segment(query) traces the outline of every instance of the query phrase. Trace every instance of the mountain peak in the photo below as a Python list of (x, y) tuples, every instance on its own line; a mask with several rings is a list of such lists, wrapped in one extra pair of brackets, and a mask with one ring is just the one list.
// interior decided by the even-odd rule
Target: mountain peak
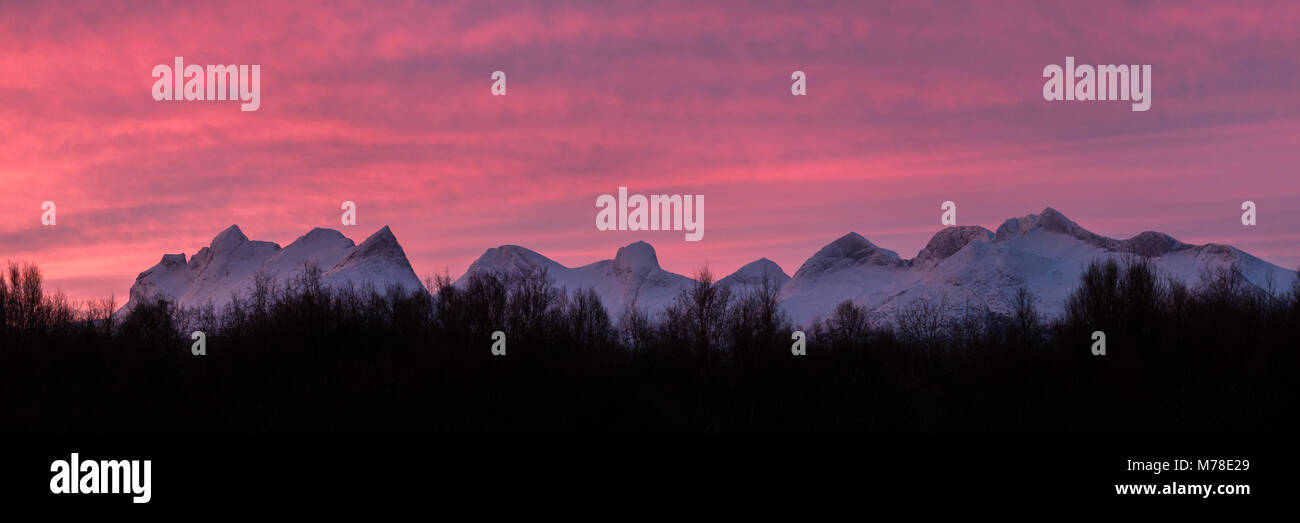
[(511, 275), (518, 274), (530, 274), (539, 269), (544, 269), (554, 272), (559, 265), (540, 254), (527, 248), (516, 245), (503, 245), (498, 247), (488, 249), (473, 262), (463, 278), (473, 273), (486, 271), (494, 273)]
[(373, 255), (381, 255), (396, 260), (400, 258), (406, 264), (404, 252), (389, 227), (386, 225), (368, 237), (349, 255), (348, 259)]
[(232, 250), (240, 245), (249, 242), (247, 237), (237, 225), (231, 225), (216, 236), (211, 243), (211, 250), (215, 252), (222, 252)]
[(1185, 244), (1166, 234), (1153, 231), (1145, 231), (1131, 238), (1122, 241), (1124, 250), (1145, 257), (1156, 257), (1189, 247)]
[(803, 264), (796, 273), (795, 278), (802, 277), (816, 279), (819, 275), (844, 269), (866, 266), (904, 266), (905, 262), (893, 251), (877, 247), (859, 234), (851, 232), (823, 247)]
[(354, 247), (355, 243), (336, 230), (325, 228), (315, 228), (299, 237), (281, 252), (281, 256), (288, 256), (287, 252), (303, 252), (314, 253), (321, 250), (332, 250), (348, 249)]
[(778, 264), (764, 257), (744, 265), (740, 269), (718, 281), (718, 285), (725, 286), (731, 286), (738, 285), (756, 287), (762, 284), (765, 279), (774, 287), (778, 289), (790, 280), (790, 276), (785, 273)]
[(738, 269), (734, 274), (757, 275), (761, 275), (767, 273), (779, 273), (783, 275), (785, 274), (778, 264), (764, 257), (747, 264)]
[(143, 299), (156, 295), (167, 297), (181, 307), (200, 306), (208, 302), (220, 307), (234, 296), (247, 294), (253, 286), (253, 277), (258, 274), (268, 275), (280, 282), (288, 282), (302, 273), (309, 263), (325, 270), (322, 282), (331, 287), (370, 286), (382, 292), (395, 285), (411, 292), (423, 289), (400, 245), (388, 227), (383, 227), (358, 245), (338, 231), (325, 228), (314, 228), (283, 249), (271, 242), (251, 240), (235, 225), (218, 233), (209, 246), (201, 248), (186, 264), (185, 254), (166, 254), (158, 265), (140, 274), (130, 291), (130, 300), (118, 312), (129, 311)]
[(184, 267), (187, 263), (186, 256), (183, 252), (178, 254), (164, 254), (158, 265), (167, 266), (177, 266)]
[(366, 241), (370, 241), (372, 239), (384, 240), (385, 241), (390, 240), (395, 241), (396, 239), (388, 225), (386, 225), (368, 237)]
[(1060, 212), (1051, 207), (1047, 207), (1039, 214), (1032, 214), (1006, 220), (998, 229), (993, 241), (998, 242), (1006, 241), (1018, 236), (1022, 236), (1037, 230), (1042, 230), (1069, 236), (1100, 247), (1115, 248), (1114, 241), (1091, 232), (1083, 228)]
[(323, 269), (329, 270), (336, 265), (355, 247), (355, 243), (338, 231), (325, 228), (315, 228), (301, 236), (279, 252), (266, 263), (263, 270), (273, 275), (298, 271), (307, 262), (311, 262)]
[(826, 247), (835, 247), (843, 249), (849, 249), (860, 248), (864, 246), (874, 246), (871, 242), (861, 235), (855, 232), (849, 232), (827, 245)]
[(818, 251), (812, 258), (840, 258), (856, 262), (865, 262), (877, 265), (891, 264), (901, 259), (892, 251), (878, 247), (861, 235), (855, 232), (850, 232), (827, 245)]
[(479, 259), (508, 258), (521, 258), (530, 259), (536, 256), (540, 256), (540, 254), (527, 248), (517, 245), (509, 244), (487, 249)]
[(300, 238), (302, 240), (314, 241), (321, 240), (333, 240), (346, 238), (342, 233), (334, 229), (317, 227), (311, 230)]
[(994, 236), (993, 232), (981, 226), (951, 226), (939, 230), (918, 254), (914, 261), (919, 266), (931, 266), (953, 255), (970, 243), (977, 240), (986, 242), (992, 240)]
[(1042, 227), (1046, 229), (1069, 234), (1083, 230), (1082, 227), (1068, 218), (1063, 214), (1051, 207), (1046, 207), (1038, 217), (1038, 224)]
[(649, 243), (638, 241), (623, 247), (619, 248), (613, 262), (615, 270), (641, 270), (658, 269), (659, 265), (654, 248)]
[(383, 290), (395, 286), (408, 290), (423, 290), (423, 286), (415, 275), (402, 247), (388, 226), (384, 226), (347, 252), (347, 256), (325, 274), (325, 282), (341, 284), (345, 282), (358, 285), (373, 285), (375, 289)]

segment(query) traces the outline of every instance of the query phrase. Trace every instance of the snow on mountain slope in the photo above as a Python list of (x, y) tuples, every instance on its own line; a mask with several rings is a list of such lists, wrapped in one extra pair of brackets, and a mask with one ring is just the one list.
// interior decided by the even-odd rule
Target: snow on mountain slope
[(190, 259), (186, 274), (187, 282), (185, 292), (178, 296), (170, 296), (180, 305), (205, 303), (210, 300), (215, 302), (228, 301), (231, 293), (246, 294), (252, 287), (251, 277), (281, 248), (275, 243), (249, 240), (237, 226), (233, 225), (217, 235), (208, 247), (203, 248)]
[[(371, 287), (383, 293), (390, 287), (395, 286), (407, 292), (414, 292), (424, 288), (413, 270), (402, 248), (388, 226), (384, 226), (361, 243), (346, 252), (346, 257), (331, 268), (325, 271), (322, 279), (325, 285), (338, 287), (342, 286)], [(324, 270), (326, 265), (320, 264)]]
[(912, 262), (913, 267), (921, 269), (929, 269), (955, 254), (972, 241), (978, 240), (987, 242), (993, 239), (994, 233), (983, 227), (977, 226), (954, 226), (945, 228), (937, 232)]
[[(940, 229), (914, 259), (907, 260), (853, 232), (831, 242), (805, 261), (792, 278), (764, 257), (717, 281), (738, 296), (756, 289), (765, 276), (780, 288), (779, 302), (798, 326), (808, 326), (814, 319), (827, 317), (839, 303), (849, 299), (885, 321), (924, 300), (946, 303), (953, 316), (971, 308), (985, 308), (997, 313), (1010, 313), (1015, 292), (1023, 286), (1035, 295), (1041, 314), (1059, 316), (1083, 269), (1092, 261), (1136, 255), (1150, 259), (1161, 273), (1195, 286), (1205, 269), (1237, 264), (1248, 283), (1263, 289), (1287, 290), (1296, 278), (1295, 272), (1266, 262), (1230, 246), (1215, 244), (1191, 245), (1151, 230), (1122, 241), (1093, 234), (1050, 207), (1041, 213), (1008, 219), (994, 232), (979, 226), (957, 226)], [(185, 307), (209, 303), (221, 306), (234, 295), (251, 292), (254, 274), (267, 274), (281, 284), (300, 274), (305, 263), (317, 263), (327, 286), (371, 286), (381, 291), (393, 285), (412, 291), (423, 288), (389, 228), (385, 226), (358, 245), (332, 229), (314, 229), (282, 249), (274, 243), (250, 240), (233, 225), (187, 260), (185, 254), (165, 254), (157, 265), (139, 274), (123, 312), (147, 296), (162, 295)], [(629, 302), (652, 315), (661, 311), (695, 280), (661, 269), (654, 247), (642, 241), (618, 249), (615, 257), (571, 269), (527, 248), (509, 245), (486, 250), (454, 284), (463, 286), (473, 274), (494, 273), (513, 278), (545, 270), (560, 289), (593, 288), (610, 314), (616, 317)]]
[(922, 300), (947, 302), (950, 314), (960, 314), (965, 307), (987, 307), (995, 313), (1010, 313), (1015, 292), (1023, 286), (1037, 297), (1039, 311), (1051, 317), (1063, 314), (1065, 302), (1089, 262), (1136, 254), (1149, 258), (1161, 272), (1195, 286), (1203, 269), (1237, 263), (1249, 283), (1265, 289), (1270, 273), (1278, 289), (1286, 288), (1296, 276), (1294, 271), (1280, 268), (1234, 248), (1216, 244), (1190, 246), (1161, 233), (1145, 232), (1126, 240), (1110, 239), (1088, 231), (1049, 207), (1041, 213), (1006, 220), (994, 234), (980, 227), (951, 227), (940, 230), (914, 260), (896, 260), (872, 250), (870, 243), (854, 233), (835, 241), (808, 260), (781, 292), (782, 305), (798, 325), (806, 325), (816, 318), (825, 317), (843, 300), (851, 300), (886, 320)]
[(780, 266), (765, 257), (745, 265), (732, 274), (717, 281), (716, 285), (730, 289), (733, 296), (739, 296), (761, 289), (766, 278), (768, 286), (779, 291), (790, 279)]
[(143, 298), (158, 295), (172, 297), (184, 295), (189, 285), (188, 266), (185, 253), (178, 254), (165, 254), (159, 263), (138, 275), (136, 282), (131, 288), (129, 300), (122, 310), (126, 311), (130, 309)]
[(409, 291), (423, 288), (400, 247), (387, 226), (377, 232), (359, 246), (335, 230), (316, 228), (282, 249), (275, 243), (249, 240), (237, 226), (232, 226), (217, 235), (208, 247), (203, 247), (186, 262), (185, 254), (164, 255), (158, 264), (140, 274), (130, 290), (129, 300), (119, 313), (129, 311), (143, 299), (153, 296), (165, 297), (181, 307), (201, 306), (208, 303), (219, 307), (229, 302), (234, 295), (247, 295), (254, 287), (254, 274), (265, 274), (281, 285), (299, 275), (307, 262), (316, 263), (323, 272), (322, 281), (326, 286), (371, 285), (381, 291), (394, 284)]
[(647, 242), (637, 242), (618, 249), (614, 259), (601, 261), (574, 268), (566, 267), (526, 248), (510, 245), (489, 249), (474, 262), (463, 276), (456, 281), (456, 286), (464, 285), (473, 274), (492, 273), (509, 277), (516, 277), (545, 270), (558, 288), (565, 288), (570, 293), (582, 288), (590, 288), (596, 292), (608, 312), (615, 317), (629, 303), (635, 303), (638, 308), (653, 314), (664, 309), (675, 297), (681, 289), (687, 288), (694, 280), (661, 269), (655, 251)]
[(473, 274), (484, 272), (493, 272), (500, 276), (511, 278), (529, 275), (538, 270), (545, 269), (552, 278), (559, 278), (561, 274), (569, 269), (529, 249), (513, 245), (507, 245), (494, 248), (490, 248), (474, 262), (470, 266), (465, 274), (454, 283), (459, 286), (463, 284)]
[(263, 265), (262, 270), (279, 280), (285, 280), (284, 276), (295, 275), (306, 262), (317, 263), (324, 271), (336, 266), (342, 261), (355, 246), (353, 241), (345, 237), (339, 232), (331, 229), (315, 228), (293, 242), (274, 255)]
[(783, 307), (797, 323), (819, 315), (824, 316), (842, 301), (851, 300), (873, 309), (889, 299), (909, 276), (908, 264), (894, 252), (876, 246), (857, 233), (849, 233), (824, 247), (805, 262), (781, 291), (779, 299)]

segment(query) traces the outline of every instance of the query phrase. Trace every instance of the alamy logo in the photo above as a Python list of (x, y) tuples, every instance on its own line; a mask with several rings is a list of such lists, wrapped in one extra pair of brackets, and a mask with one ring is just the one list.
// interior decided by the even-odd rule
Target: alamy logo
[(132, 501), (136, 503), (148, 503), (151, 498), (151, 460), (95, 460), (79, 461), (79, 454), (73, 452), (70, 461), (60, 460), (53, 461), (49, 470), (55, 473), (50, 482), (50, 491), (54, 494), (116, 494), (121, 493), (134, 494)]
[(172, 100), (196, 101), (211, 100), (235, 100), (245, 102), (240, 105), (241, 110), (246, 112), (257, 111), (260, 107), (260, 65), (209, 65), (205, 67), (200, 65), (184, 65), (184, 57), (176, 56), (173, 67), (163, 64), (153, 67), (152, 76), (157, 79), (152, 88), (153, 99), (157, 101)]
[(618, 198), (608, 194), (600, 195), (596, 200), (596, 207), (600, 209), (596, 216), (596, 228), (601, 231), (617, 230), (624, 231), (665, 230), (686, 231), (685, 237), (686, 241), (700, 241), (704, 234), (704, 195), (652, 195), (648, 197), (640, 194), (628, 195), (627, 187), (619, 186), (618, 191)]
[(41, 219), (43, 226), (53, 226), (57, 224), (56, 211), (56, 206), (54, 202), (50, 201), (43, 202), (41, 207), (43, 212)]
[(202, 356), (206, 355), (206, 336), (204, 332), (200, 331), (194, 331), (191, 336), (191, 338), (194, 342), (191, 347), (192, 354), (196, 356)]
[(941, 203), (941, 210), (944, 211), (941, 215), (941, 225), (946, 226), (956, 226), (956, 204), (952, 201), (945, 201)]
[(1091, 348), (1091, 351), (1094, 356), (1106, 356), (1106, 337), (1104, 331), (1094, 331), (1091, 336), (1091, 338), (1094, 342)]
[(1065, 100), (1092, 101), (1132, 101), (1132, 111), (1146, 111), (1150, 108), (1152, 100), (1151, 77), (1151, 65), (1099, 65), (1095, 67), (1088, 65), (1075, 66), (1074, 57), (1067, 57), (1064, 68), (1055, 64), (1047, 65), (1043, 70), (1043, 77), (1048, 79), (1043, 87), (1044, 100), (1053, 101)]

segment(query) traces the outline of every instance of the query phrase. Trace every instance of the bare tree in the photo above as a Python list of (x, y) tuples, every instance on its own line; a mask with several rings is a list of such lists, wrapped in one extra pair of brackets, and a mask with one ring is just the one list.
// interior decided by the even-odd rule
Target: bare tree
[(11, 298), (11, 290), (4, 273), (0, 271), (0, 334), (2, 334), (9, 328), (11, 319), (10, 311), (11, 307), (14, 302)]
[(590, 288), (580, 288), (574, 294), (569, 302), (565, 312), (566, 323), (574, 338), (581, 347), (594, 346), (606, 344), (613, 339), (613, 326), (609, 316), (596, 292)]
[(1201, 295), (1217, 303), (1226, 303), (1234, 300), (1246, 292), (1246, 281), (1239, 264), (1233, 263), (1226, 265), (1208, 265), (1200, 269), (1198, 290)]
[(851, 345), (860, 341), (865, 335), (869, 327), (868, 315), (865, 309), (856, 305), (850, 300), (846, 300), (838, 304), (826, 322), (827, 328), (833, 343)]
[(87, 300), (84, 305), (83, 320), (93, 327), (105, 333), (111, 332), (113, 325), (113, 315), (116, 309), (116, 300), (114, 295), (111, 293), (102, 298)]
[(258, 271), (252, 276), (253, 288), (250, 298), (253, 314), (258, 317), (265, 317), (267, 314), (274, 299), (275, 285), (275, 281), (274, 277), (264, 271)]
[(647, 347), (651, 341), (652, 327), (648, 314), (639, 308), (635, 297), (624, 304), (623, 308), (619, 315), (618, 324), (621, 342), (626, 347), (634, 351), (638, 351)]
[(1298, 320), (1300, 320), (1300, 266), (1296, 270), (1295, 278), (1292, 280), (1292, 284), (1290, 294), (1291, 307)]
[(777, 332), (785, 327), (789, 320), (780, 309), (778, 300), (779, 288), (768, 275), (764, 274), (758, 286), (751, 289), (739, 296), (732, 308), (731, 315), (734, 334), (747, 340), (769, 340), (777, 337)]
[(907, 340), (918, 342), (928, 346), (936, 344), (944, 338), (949, 308), (946, 295), (940, 295), (939, 299), (932, 299), (928, 297), (917, 298), (907, 303), (894, 318), (900, 336)]
[(1041, 324), (1041, 318), (1037, 309), (1037, 298), (1025, 286), (1018, 288), (1013, 299), (1012, 328), (1018, 339), (1029, 344), (1033, 344), (1037, 341)]
[(553, 309), (562, 302), (561, 295), (553, 286), (553, 281), (545, 269), (525, 274), (513, 282), (506, 309), (506, 318), (512, 332), (527, 333), (543, 333), (549, 331), (548, 319), (553, 317)]
[(714, 281), (713, 275), (706, 264), (697, 271), (695, 281), (687, 288), (682, 290), (675, 300), (676, 308), (680, 310), (689, 342), (697, 355), (707, 355), (712, 348), (720, 348), (723, 328), (729, 306), (730, 296), (729, 288), (713, 285)]

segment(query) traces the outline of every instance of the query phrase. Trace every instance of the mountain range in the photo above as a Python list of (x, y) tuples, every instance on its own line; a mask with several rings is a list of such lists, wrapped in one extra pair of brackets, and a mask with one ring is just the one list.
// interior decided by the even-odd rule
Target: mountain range
[(283, 248), (275, 243), (248, 239), (238, 227), (232, 225), (187, 260), (184, 253), (164, 255), (159, 263), (139, 275), (130, 290), (128, 301), (118, 313), (125, 313), (146, 298), (157, 296), (166, 298), (183, 308), (202, 306), (210, 302), (218, 308), (227, 303), (236, 295), (245, 296), (254, 289), (256, 275), (261, 274), (281, 284), (301, 274), (308, 262), (315, 263), (322, 271), (322, 284), (333, 287), (345, 285), (370, 286), (382, 291), (393, 285), (412, 291), (423, 288), (395, 237), (386, 225), (359, 244), (330, 229), (315, 228)]
[[(1023, 286), (1036, 296), (1039, 312), (1049, 317), (1060, 315), (1085, 266), (1095, 260), (1136, 254), (1150, 259), (1162, 273), (1194, 286), (1205, 268), (1237, 263), (1248, 283), (1262, 289), (1288, 289), (1297, 274), (1225, 244), (1186, 244), (1162, 233), (1149, 231), (1121, 241), (1089, 232), (1050, 207), (1039, 213), (1008, 219), (995, 232), (980, 226), (951, 226), (940, 229), (914, 259), (905, 259), (855, 233), (846, 234), (817, 251), (790, 277), (773, 261), (761, 258), (716, 281), (738, 295), (760, 287), (765, 279), (779, 291), (778, 300), (797, 325), (806, 326), (819, 317), (826, 317), (838, 303), (849, 300), (886, 319), (923, 299), (931, 303), (946, 302), (952, 311), (984, 306), (996, 313), (1010, 313), (1016, 291)], [(282, 282), (301, 273), (307, 261), (321, 267), (324, 285), (371, 285), (381, 290), (394, 285), (409, 291), (423, 288), (393, 233), (385, 226), (358, 245), (335, 230), (316, 228), (282, 249), (275, 243), (250, 240), (233, 225), (187, 260), (184, 254), (170, 254), (137, 277), (124, 312), (149, 295), (163, 295), (185, 308), (211, 302), (218, 307), (253, 288), (255, 275), (260, 273)], [(615, 258), (569, 268), (525, 247), (508, 245), (487, 249), (454, 284), (461, 286), (474, 274), (489, 273), (517, 276), (545, 270), (559, 288), (593, 288), (614, 317), (630, 303), (654, 315), (695, 280), (662, 269), (652, 245), (639, 241), (618, 249)]]

